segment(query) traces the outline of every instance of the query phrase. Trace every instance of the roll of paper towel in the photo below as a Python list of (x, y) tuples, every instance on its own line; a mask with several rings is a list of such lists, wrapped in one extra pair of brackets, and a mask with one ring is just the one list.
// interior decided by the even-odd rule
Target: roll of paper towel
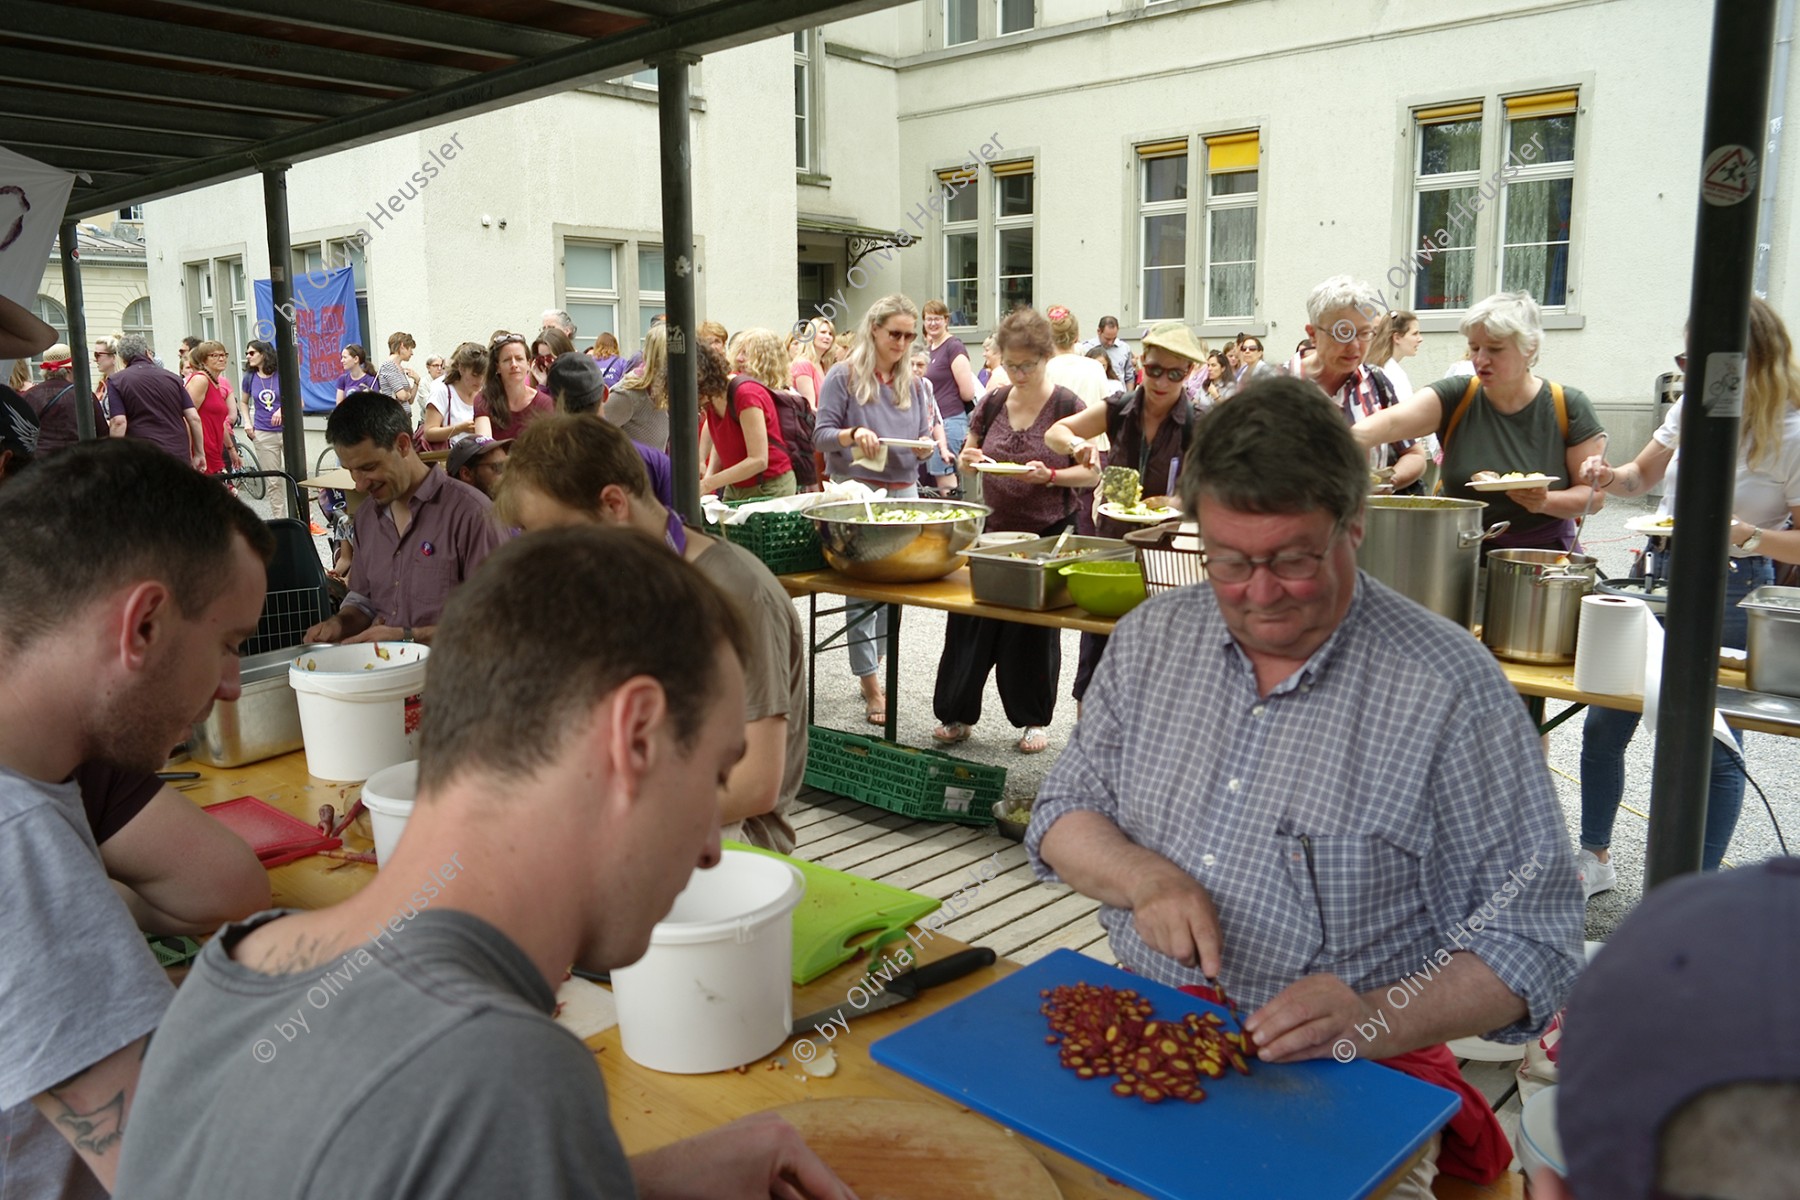
[(1581, 602), (1574, 676), (1575, 685), (1580, 691), (1604, 695), (1642, 695), (1644, 691), (1648, 625), (1652, 619), (1647, 606), (1641, 600), (1590, 593)]

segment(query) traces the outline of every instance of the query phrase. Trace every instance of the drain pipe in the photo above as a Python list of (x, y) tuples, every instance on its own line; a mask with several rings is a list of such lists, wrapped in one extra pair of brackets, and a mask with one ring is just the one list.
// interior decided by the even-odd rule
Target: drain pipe
[(1769, 105), (1770, 116), (1762, 176), (1763, 192), (1760, 205), (1753, 289), (1756, 295), (1766, 299), (1772, 253), (1772, 235), (1776, 214), (1782, 128), (1786, 107), (1789, 60), (1794, 28), (1795, 0), (1780, 0), (1777, 15), (1776, 43), (1774, 47)]

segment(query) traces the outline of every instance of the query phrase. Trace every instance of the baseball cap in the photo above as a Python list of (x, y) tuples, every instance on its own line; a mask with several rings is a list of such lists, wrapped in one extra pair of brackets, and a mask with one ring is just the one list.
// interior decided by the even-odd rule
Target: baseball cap
[(1168, 321), (1149, 326), (1140, 340), (1146, 349), (1153, 347), (1158, 348), (1192, 362), (1199, 362), (1205, 359), (1206, 353), (1185, 324), (1179, 321)]
[(69, 344), (59, 342), (52, 345), (46, 349), (39, 365), (42, 370), (49, 371), (65, 370), (72, 365), (73, 356)]
[(558, 356), (546, 372), (546, 388), (565, 411), (584, 412), (597, 406), (605, 399), (608, 389), (598, 363), (593, 358), (581, 351), (571, 351)]
[(28, 461), (35, 455), (39, 432), (39, 422), (30, 405), (9, 387), (0, 384), (0, 451), (10, 451), (19, 461)]
[(1571, 1191), (1582, 1200), (1640, 1200), (1656, 1190), (1659, 1136), (1668, 1120), (1689, 1100), (1716, 1087), (1747, 1082), (1800, 1082), (1800, 960), (1791, 950), (1800, 936), (1800, 858), (1784, 857), (1719, 874), (1693, 875), (1669, 882), (1646, 897), (1579, 977), (1566, 1009), (1558, 1068), (1557, 1122)]
[(459, 441), (452, 449), (446, 463), (446, 471), (453, 478), (457, 477), (461, 470), (493, 449), (509, 446), (513, 439), (503, 439), (481, 438), (470, 436)]

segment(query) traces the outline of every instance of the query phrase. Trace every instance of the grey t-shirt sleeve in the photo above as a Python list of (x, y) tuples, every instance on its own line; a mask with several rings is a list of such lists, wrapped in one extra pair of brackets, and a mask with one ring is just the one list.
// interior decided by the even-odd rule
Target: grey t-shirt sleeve
[[(490, 1013), (481, 1020), (462, 1023), (435, 1041), (432, 1051), (385, 1075), (363, 1098), (341, 1114), (341, 1125), (297, 1194), (310, 1200), (335, 1200), (343, 1196), (405, 1196), (413, 1200), (460, 1200), (464, 1197), (502, 1197), (512, 1200), (628, 1200), (636, 1195), (628, 1161), (609, 1121), (603, 1081), (592, 1053), (570, 1033), (536, 1015)], [(297, 1111), (330, 1112), (333, 1096), (295, 1097)], [(396, 1140), (396, 1114), (406, 1114), (407, 1140)], [(505, 1080), (530, 1080), (529, 1087), (494, 1086)]]
[(174, 991), (122, 901), (107, 880), (72, 784), (66, 805), (32, 795), (32, 786), (12, 776), (0, 775), (0, 864), (0, 923), (6, 930), (6, 953), (0, 956), (0, 1109), (12, 1108), (90, 1066), (156, 1028)]

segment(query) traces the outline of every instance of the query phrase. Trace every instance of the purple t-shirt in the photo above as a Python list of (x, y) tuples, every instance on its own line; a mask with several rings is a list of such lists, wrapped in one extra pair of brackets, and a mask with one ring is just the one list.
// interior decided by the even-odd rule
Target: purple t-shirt
[(338, 378), (336, 387), (347, 395), (357, 391), (379, 391), (379, 377), (373, 373), (366, 374), (359, 379), (353, 379), (349, 372), (343, 372)]
[(254, 430), (268, 432), (277, 431), (280, 427), (273, 424), (273, 419), (281, 404), (280, 375), (264, 375), (254, 372), (247, 372), (242, 376), (240, 393), (252, 407)]
[(953, 372), (953, 364), (958, 354), (967, 357), (966, 347), (957, 337), (949, 336), (935, 349), (929, 351), (929, 361), (924, 377), (932, 386), (933, 396), (937, 402), (940, 413), (945, 419), (962, 415), (968, 410), (961, 396)]
[(146, 440), (185, 462), (191, 462), (191, 444), (185, 414), (195, 406), (180, 377), (147, 359), (135, 359), (108, 379), (108, 396), (113, 417), (124, 416), (127, 421), (127, 436)]

